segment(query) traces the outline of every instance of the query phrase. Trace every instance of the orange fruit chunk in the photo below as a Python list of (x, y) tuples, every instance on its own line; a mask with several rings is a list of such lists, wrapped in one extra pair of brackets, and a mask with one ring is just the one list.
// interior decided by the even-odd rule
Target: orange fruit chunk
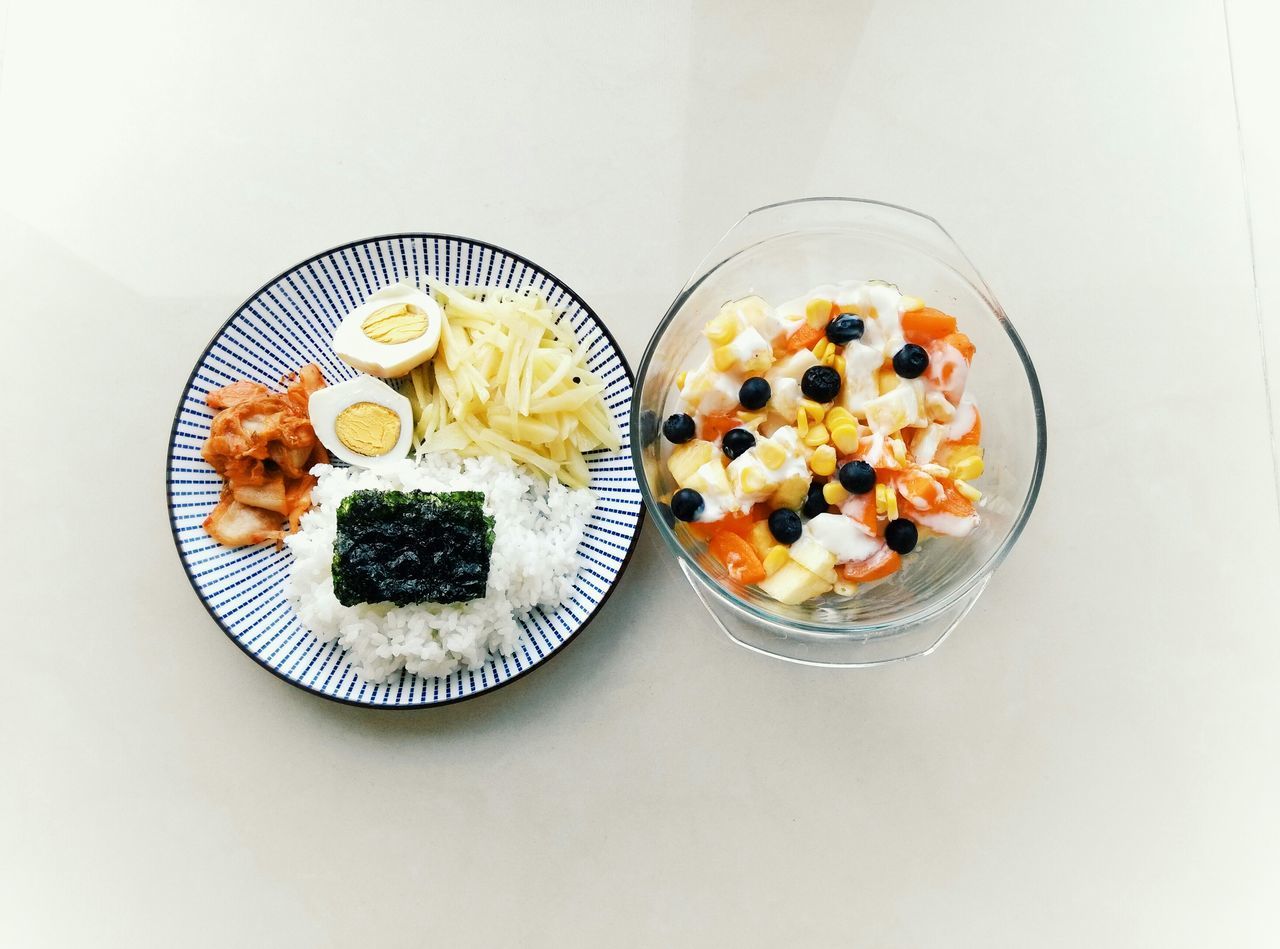
[(943, 343), (951, 346), (961, 353), (967, 363), (972, 363), (976, 350), (975, 346), (966, 334), (959, 332), (951, 332), (943, 338)]
[(766, 579), (766, 572), (760, 559), (751, 544), (745, 539), (737, 534), (727, 531), (723, 531), (712, 538), (709, 547), (711, 554), (724, 565), (731, 579), (745, 585), (758, 583)]
[(762, 517), (758, 512), (763, 509), (763, 505), (756, 505), (750, 511), (729, 513), (717, 521), (707, 522), (697, 522), (687, 525), (694, 535), (703, 540), (709, 540), (722, 533), (730, 533), (745, 537), (750, 533), (754, 525)]
[(956, 333), (957, 325), (955, 318), (931, 307), (924, 307), (917, 310), (907, 312), (902, 315), (901, 322), (904, 337), (909, 342), (923, 346), (936, 339), (940, 339)]
[(720, 437), (726, 432), (741, 426), (741, 420), (734, 415), (725, 413), (707, 415), (703, 420), (700, 436), (704, 441), (714, 441)]
[(825, 336), (825, 327), (817, 328), (810, 326), (806, 323), (794, 332), (783, 342), (782, 349), (784, 353), (795, 353), (802, 349), (810, 348)]
[(941, 497), (929, 498), (930, 505), (924, 509), (917, 509), (910, 505), (905, 505), (900, 508), (900, 514), (912, 520), (915, 516), (942, 513), (959, 517), (968, 517), (974, 514), (974, 504), (956, 490), (953, 480), (948, 478), (936, 478), (937, 482), (943, 489)]
[(854, 495), (841, 504), (841, 510), (852, 520), (859, 524), (867, 534), (875, 537), (878, 533), (878, 525), (874, 490), (861, 495)]
[(901, 556), (886, 545), (866, 560), (844, 563), (836, 569), (845, 580), (853, 582), (865, 582), (885, 578), (901, 568)]

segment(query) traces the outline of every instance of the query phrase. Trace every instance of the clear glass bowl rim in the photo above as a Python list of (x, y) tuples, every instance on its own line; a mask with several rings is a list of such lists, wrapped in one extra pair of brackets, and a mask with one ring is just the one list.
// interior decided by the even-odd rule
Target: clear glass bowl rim
[(991, 556), (945, 598), (929, 599), (919, 610), (888, 622), (864, 623), (822, 623), (799, 621), (769, 613), (736, 595), (708, 573), (690, 553), (666, 521), (651, 490), (644, 468), (641, 433), (642, 393), (656, 349), (684, 302), (703, 282), (732, 259), (777, 235), (740, 249), (709, 266), (705, 256), (690, 278), (679, 292), (654, 331), (637, 368), (635, 393), (630, 412), (631, 453), (643, 501), (666, 545), (714, 595), (763, 622), (818, 635), (864, 634), (890, 631), (925, 622), (965, 597), (1000, 566), (1022, 533), (1038, 498), (1047, 457), (1047, 435), (1044, 406), (1038, 376), (1022, 340), (976, 267), (945, 227), (931, 215), (900, 205), (874, 199), (836, 196), (814, 196), (767, 204), (749, 211), (724, 233), (712, 251), (754, 215), (790, 206), (825, 203), (844, 203), (874, 206), (917, 217), (938, 230), (968, 267), (973, 277), (941, 261), (983, 299), (1008, 337), (1024, 369), (1030, 390), (1036, 425), (1036, 449), (1031, 481), (1023, 503), (1006, 535)]

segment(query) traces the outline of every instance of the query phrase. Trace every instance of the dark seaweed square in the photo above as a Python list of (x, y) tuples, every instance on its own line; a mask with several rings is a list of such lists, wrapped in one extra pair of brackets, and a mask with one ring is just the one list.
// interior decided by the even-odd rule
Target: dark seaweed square
[(485, 595), (494, 535), (494, 519), (483, 514), (484, 493), (475, 491), (444, 492), (359, 490), (346, 497), (339, 505), (332, 571), (335, 594), (343, 605), (390, 602), (400, 606), (416, 603), (455, 603), (478, 599)]

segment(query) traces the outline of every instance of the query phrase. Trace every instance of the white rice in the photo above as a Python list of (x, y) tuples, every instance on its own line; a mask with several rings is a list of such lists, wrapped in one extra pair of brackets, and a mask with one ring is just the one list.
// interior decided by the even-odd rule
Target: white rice
[[(325, 643), (337, 639), (358, 673), (371, 682), (389, 681), (403, 669), (425, 676), (440, 676), (482, 665), (494, 653), (512, 654), (520, 631), (516, 619), (536, 607), (556, 607), (571, 591), (577, 566), (575, 553), (595, 502), (589, 489), (569, 489), (557, 481), (548, 482), (497, 458), (463, 458), (451, 453), (436, 453), (375, 470), (317, 466), (312, 509), (303, 517), (300, 530), (286, 540), (295, 560), (285, 589), (302, 622)], [(485, 492), (484, 511), (495, 518), (495, 537), (485, 598), (462, 604), (425, 604), (397, 607), (390, 603), (343, 606), (334, 595), (331, 571), (338, 505), (345, 496), (358, 489), (476, 490)]]

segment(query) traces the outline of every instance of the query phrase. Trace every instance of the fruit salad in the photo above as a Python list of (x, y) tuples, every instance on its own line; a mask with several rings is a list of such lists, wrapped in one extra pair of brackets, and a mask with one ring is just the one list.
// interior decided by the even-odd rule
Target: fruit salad
[(935, 536), (965, 537), (978, 527), (981, 492), (972, 483), (984, 473), (980, 414), (965, 386), (976, 349), (954, 318), (880, 280), (823, 286), (775, 308), (756, 295), (727, 303), (703, 330), (710, 349), (700, 365), (678, 377), (679, 410), (664, 420), (661, 433), (671, 447), (666, 463), (674, 485), (669, 501), (672, 514), (723, 565), (731, 583), (753, 586), (783, 604), (798, 604), (825, 596), (855, 596), (859, 585), (894, 575), (920, 542)]

